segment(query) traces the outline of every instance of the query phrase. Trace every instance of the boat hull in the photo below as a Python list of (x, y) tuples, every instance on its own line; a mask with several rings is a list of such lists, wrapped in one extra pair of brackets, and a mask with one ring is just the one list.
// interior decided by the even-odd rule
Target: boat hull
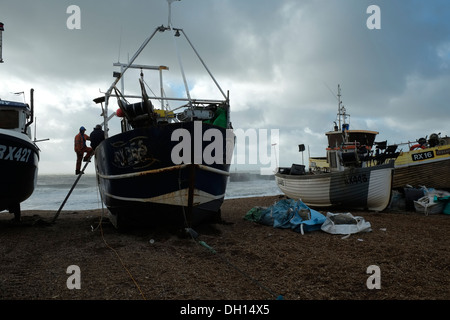
[(20, 215), (20, 203), (24, 201), (30, 197), (36, 187), (38, 170), (39, 154), (39, 150), (29, 138), (25, 134), (15, 133), (11, 133), (6, 130), (0, 130), (0, 168), (2, 177), (2, 181), (0, 185), (0, 211), (7, 210), (16, 214)]
[[(216, 218), (220, 213), (220, 208), (224, 199), (229, 173), (230, 164), (226, 162), (227, 148), (227, 129), (208, 124), (197, 125), (193, 122), (183, 123), (164, 124), (145, 128), (136, 129), (113, 136), (102, 142), (95, 151), (96, 169), (100, 192), (103, 200), (111, 215), (111, 219), (118, 229), (122, 225), (137, 223), (148, 223), (153, 224), (166, 223), (194, 225), (206, 220)], [(196, 148), (204, 155), (205, 150), (211, 150), (213, 142), (203, 141), (202, 137), (207, 130), (212, 129), (217, 130), (224, 139), (220, 141), (215, 141), (216, 152), (222, 152), (223, 156), (217, 163), (207, 164), (202, 158), (199, 162), (183, 163), (173, 162), (174, 150), (179, 150), (181, 141), (172, 137), (177, 129), (193, 138), (188, 148)], [(232, 139), (229, 132), (228, 139)]]
[(291, 175), (287, 174), (277, 173), (275, 177), (278, 186), (287, 197), (300, 200), (309, 206), (314, 207), (320, 207), (341, 206), (347, 208), (353, 208), (366, 210), (381, 211), (385, 209), (389, 204), (391, 195), (392, 180), (394, 165), (393, 161), (387, 164), (374, 167), (356, 168), (349, 168), (341, 172), (313, 174)]
[(395, 162), (395, 171), (393, 184), (393, 188), (402, 188), (408, 185), (416, 187), (422, 186), (431, 187), (439, 189), (450, 189), (450, 145), (443, 145), (430, 148), (409, 151), (400, 153)]

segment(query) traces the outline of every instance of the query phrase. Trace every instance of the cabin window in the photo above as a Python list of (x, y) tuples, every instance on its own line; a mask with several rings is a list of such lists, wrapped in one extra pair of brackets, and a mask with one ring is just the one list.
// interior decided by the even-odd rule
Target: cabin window
[(12, 110), (0, 110), (0, 128), (3, 129), (15, 129), (19, 127), (19, 115), (18, 111)]

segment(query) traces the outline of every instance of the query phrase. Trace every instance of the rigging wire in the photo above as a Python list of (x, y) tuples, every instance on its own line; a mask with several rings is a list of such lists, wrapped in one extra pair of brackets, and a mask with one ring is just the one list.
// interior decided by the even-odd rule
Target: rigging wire
[[(283, 295), (278, 295), (270, 289), (248, 274), (239, 268), (230, 261), (221, 255), (215, 250), (203, 241), (197, 239), (199, 235), (191, 228), (189, 223), (187, 219), (186, 213), (183, 204), (182, 209), (184, 219), (185, 227), (186, 225), (185, 231), (190, 235), (192, 240), (197, 244), (207, 249), (212, 253), (220, 258), (224, 262), (231, 267), (237, 271), (246, 278), (248, 279), (256, 285), (267, 292), (278, 300), (283, 300)], [(181, 190), (181, 169), (179, 172), (179, 186), (180, 192)], [(179, 196), (181, 197), (181, 191)]]
[[(155, 98), (157, 98), (157, 95), (155, 93), (145, 80), (143, 80), (143, 82), (145, 85), (151, 92)], [(166, 101), (166, 109), (170, 111), (170, 106), (167, 100)], [(160, 97), (162, 98), (166, 98), (165, 92), (164, 91), (164, 96)], [(164, 99), (155, 99), (159, 101), (163, 100)]]
[(339, 103), (339, 100), (338, 95), (335, 94), (325, 81), (323, 81), (324, 84), (328, 89), (336, 100), (338, 100)]
[[(106, 246), (107, 247), (113, 251), (120, 262), (122, 266), (126, 271), (133, 282), (140, 293), (144, 300), (147, 300), (139, 285), (128, 268), (126, 267), (124, 262), (117, 251), (107, 243), (106, 239), (105, 239), (102, 227), (102, 222), (105, 208), (104, 208), (102, 196), (100, 190), (99, 192), (101, 200), (102, 209), (101, 210), (101, 214), (98, 226), (94, 229), (91, 225), (92, 231), (96, 231), (99, 227), (102, 239)], [(97, 178), (97, 185), (99, 188), (99, 181)]]
[(221, 260), (234, 269), (246, 278), (259, 287), (273, 296), (278, 300), (282, 300), (284, 299), (282, 295), (280, 294), (278, 295), (273, 291), (269, 288), (265, 286), (259, 281), (254, 278), (250, 275), (239, 268), (234, 264), (226, 258), (220, 254), (213, 248), (208, 245), (203, 241), (199, 241), (193, 236), (192, 232), (189, 232), (193, 241), (206, 249), (221, 259)]
[[(141, 71), (142, 81), (144, 84), (146, 88), (148, 88), (155, 98), (157, 98), (157, 96), (150, 86), (149, 85), (144, 79), (142, 69)], [(180, 108), (181, 108), (185, 106), (182, 106), (173, 110), (171, 110), (170, 105), (168, 100), (166, 100), (165, 110), (168, 111), (172, 111), (172, 112)], [(162, 90), (161, 98), (159, 99), (155, 99), (157, 100), (160, 102), (161, 102), (167, 97), (163, 88), (161, 88)], [(164, 110), (164, 107), (161, 109)], [(166, 116), (167, 118), (167, 115)]]
[(126, 267), (124, 262), (118, 253), (114, 248), (109, 245), (104, 237), (104, 235), (101, 223), (100, 224), (100, 230), (102, 238), (106, 246), (113, 251), (119, 260), (122, 266), (126, 271), (133, 282), (137, 288), (144, 300), (147, 300), (139, 285), (127, 267)]
[[(193, 241), (197, 244), (207, 249), (212, 253), (217, 256), (228, 265), (230, 266), (259, 287), (267, 292), (278, 300), (283, 300), (283, 295), (278, 295), (270, 289), (265, 286), (245, 272), (232, 263), (227, 259), (221, 255), (215, 250), (203, 241), (197, 239), (198, 235), (190, 226), (183, 204), (181, 202), (183, 216), (185, 225), (186, 226), (185, 230), (190, 236)], [(179, 189), (181, 192), (181, 169), (179, 172), (179, 176), (178, 180), (179, 184)], [(180, 191), (180, 199), (182, 202), (182, 196)]]
[[(193, 229), (189, 227), (190, 225), (188, 221), (184, 206), (182, 204), (182, 211), (185, 224), (186, 228), (185, 229), (190, 236), (193, 242), (206, 249), (210, 252), (215, 255), (228, 265), (238, 272), (257, 286), (268, 293), (273, 296), (278, 300), (283, 300), (284, 298), (282, 294), (277, 295), (274, 291), (267, 287), (247, 273), (242, 270), (234, 264), (231, 261), (220, 254), (213, 248), (211, 247), (203, 241), (197, 239), (198, 235)], [(104, 236), (104, 233), (102, 227), (102, 223), (105, 209), (103, 203), (101, 192), (99, 192), (102, 206), (100, 219), (98, 224), (95, 228), (91, 226), (93, 232), (100, 228), (101, 238), (108, 249), (112, 250), (140, 293), (144, 300), (147, 300), (142, 290), (130, 271), (126, 266), (123, 260), (117, 251), (113, 247), (109, 245)], [(179, 186), (181, 191), (181, 169), (179, 174)], [(183, 201), (182, 193), (180, 192), (180, 201)], [(97, 178), (97, 187), (99, 183)]]

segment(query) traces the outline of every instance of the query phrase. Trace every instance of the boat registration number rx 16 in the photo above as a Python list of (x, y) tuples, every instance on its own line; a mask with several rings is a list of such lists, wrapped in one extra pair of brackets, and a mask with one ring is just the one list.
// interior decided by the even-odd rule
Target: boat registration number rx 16
[(10, 146), (0, 145), (0, 160), (8, 160), (22, 162), (28, 162), (29, 159), (32, 152), (31, 149), (14, 147)]
[(420, 153), (412, 154), (412, 161), (417, 161), (424, 160), (432, 158), (434, 158), (434, 154), (433, 151), (427, 151), (429, 152), (424, 152)]

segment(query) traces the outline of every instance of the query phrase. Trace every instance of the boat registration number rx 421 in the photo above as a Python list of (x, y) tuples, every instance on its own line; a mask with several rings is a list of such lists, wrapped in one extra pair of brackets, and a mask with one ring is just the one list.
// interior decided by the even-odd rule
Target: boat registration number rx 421
[(0, 160), (8, 160), (22, 162), (28, 162), (29, 159), (32, 152), (32, 150), (27, 148), (22, 148), (14, 147), (10, 146), (0, 145)]

